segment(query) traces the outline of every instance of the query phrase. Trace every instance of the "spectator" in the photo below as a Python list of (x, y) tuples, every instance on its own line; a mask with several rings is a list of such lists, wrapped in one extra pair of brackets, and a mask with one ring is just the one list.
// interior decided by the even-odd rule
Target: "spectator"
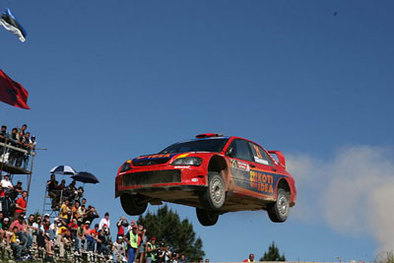
[(99, 218), (99, 215), (97, 211), (94, 206), (89, 206), (84, 219), (86, 222), (86, 220), (90, 222), (92, 222), (95, 218)]
[(70, 202), (67, 198), (64, 203), (62, 205), (60, 209), (59, 216), (61, 220), (62, 220), (67, 224), (69, 223), (72, 216), (72, 208), (70, 206)]
[(179, 263), (185, 263), (186, 261), (185, 255), (183, 253), (180, 258)]
[(117, 227), (118, 231), (117, 233), (117, 237), (121, 236), (122, 238), (125, 234), (125, 230), (127, 226), (128, 227), (129, 224), (127, 219), (126, 218), (122, 216), (118, 222), (117, 223)]
[(142, 224), (138, 225), (138, 248), (137, 259), (137, 263), (143, 263), (145, 256), (145, 248), (147, 240), (146, 239), (146, 228), (145, 230)]
[(104, 218), (101, 219), (99, 225), (99, 229), (102, 229), (103, 225), (107, 225), (108, 229), (110, 227), (110, 223), (109, 214), (110, 213), (106, 212)]
[(249, 254), (249, 255), (248, 259), (246, 259), (242, 262), (257, 262), (254, 260), (254, 256), (255, 257), (253, 253)]
[[(15, 147), (19, 147), (20, 145), (18, 138), (18, 130), (15, 128), (13, 128), (9, 137), (10, 143), (11, 145)], [(9, 151), (9, 158), (8, 162), (10, 165), (14, 165), (15, 161), (17, 158), (17, 150), (11, 149)]]
[(20, 245), (20, 240), (19, 240), (17, 235), (18, 229), (17, 225), (16, 227), (15, 225), (12, 229), (11, 243), (11, 247), (13, 252), (13, 254), (16, 260), (20, 260), (22, 256), (22, 250), (23, 248), (21, 244)]
[[(9, 137), (7, 131), (7, 127), (6, 125), (2, 125), (1, 127), (0, 134), (0, 143), (6, 143), (6, 141), (8, 138)], [(0, 145), (0, 156), (3, 156), (4, 158), (4, 162), (6, 161), (5, 156), (7, 148), (4, 146)]]
[(156, 255), (157, 251), (156, 244), (156, 239), (155, 237), (151, 237), (147, 243), (146, 246), (146, 253), (147, 263), (157, 262), (156, 261)]
[(4, 177), (5, 178), (1, 180), (1, 185), (5, 190), (6, 191), (7, 191), (13, 188), (13, 186), (10, 180), (9, 179), (9, 174), (5, 174)]
[(136, 225), (135, 224), (132, 228), (132, 229), (126, 236), (127, 247), (127, 251), (128, 263), (133, 263), (136, 253), (138, 246), (138, 230)]
[(26, 208), (27, 204), (26, 200), (28, 193), (27, 191), (23, 191), (21, 197), (17, 199), (16, 204), (15, 202), (15, 207), (14, 218), (18, 218), (21, 213), (25, 213), (26, 212)]
[(19, 194), (22, 194), (23, 190), (22, 186), (22, 182), (20, 181), (18, 181), (16, 185), (11, 189), (10, 188), (9, 194), (9, 198), (13, 201), (17, 198)]
[(112, 247), (113, 257), (113, 261), (114, 263), (119, 262), (124, 262), (126, 261), (125, 252), (125, 248), (124, 243), (123, 236), (118, 236), (116, 242), (113, 243)]
[(52, 173), (50, 177), (50, 180), (47, 181), (47, 190), (48, 194), (52, 201), (51, 207), (54, 211), (58, 205), (57, 195), (56, 191), (58, 184), (58, 183), (56, 180), (55, 174)]

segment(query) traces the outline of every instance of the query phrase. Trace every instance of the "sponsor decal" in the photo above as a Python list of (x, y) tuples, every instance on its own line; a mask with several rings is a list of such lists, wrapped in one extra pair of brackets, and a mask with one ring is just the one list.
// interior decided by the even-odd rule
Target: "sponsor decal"
[(268, 193), (269, 194), (273, 194), (274, 176), (271, 174), (269, 174), (257, 171), (251, 170), (249, 174), (250, 174), (250, 188), (255, 189), (260, 192)]
[(248, 164), (244, 162), (239, 161), (232, 159), (231, 158), (231, 163), (232, 167), (243, 171), (249, 171), (250, 168)]
[(141, 156), (136, 158), (136, 160), (140, 160), (145, 159), (143, 160), (154, 159), (169, 158), (170, 158), (176, 154), (155, 154), (157, 155)]

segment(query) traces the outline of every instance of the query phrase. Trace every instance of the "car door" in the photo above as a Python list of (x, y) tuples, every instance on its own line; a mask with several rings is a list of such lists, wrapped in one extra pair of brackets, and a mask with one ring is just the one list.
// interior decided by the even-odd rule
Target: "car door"
[(250, 172), (253, 183), (258, 192), (270, 196), (274, 196), (274, 189), (277, 182), (280, 176), (278, 173), (276, 173), (277, 170), (274, 163), (272, 159), (264, 149), (257, 145), (249, 141), (249, 144), (252, 154), (254, 162)]
[(240, 139), (234, 139), (228, 147), (226, 155), (230, 157), (231, 167), (231, 171), (235, 185), (242, 188), (252, 190), (250, 186), (250, 170), (251, 166), (254, 166), (252, 154), (248, 141)]

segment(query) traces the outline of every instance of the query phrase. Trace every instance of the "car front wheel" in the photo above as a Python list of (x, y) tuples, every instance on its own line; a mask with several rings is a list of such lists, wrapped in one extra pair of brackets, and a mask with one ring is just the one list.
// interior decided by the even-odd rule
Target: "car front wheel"
[(204, 226), (210, 226), (215, 225), (218, 220), (219, 216), (218, 214), (213, 211), (209, 211), (204, 209), (196, 208), (196, 211), (197, 217), (200, 223)]
[(277, 198), (276, 202), (269, 204), (267, 208), (268, 215), (272, 222), (285, 222), (289, 214), (290, 202), (289, 192), (288, 192), (281, 188), (278, 188), (277, 193)]
[(225, 184), (223, 179), (219, 173), (217, 172), (209, 172), (208, 177), (208, 187), (204, 193), (202, 197), (202, 202), (204, 207), (210, 210), (217, 210), (221, 208), (224, 204), (226, 195), (225, 188)]
[(120, 198), (122, 207), (125, 212), (129, 215), (132, 216), (136, 215), (140, 215), (146, 211), (147, 207), (147, 202), (143, 200), (144, 199), (140, 196), (136, 195), (123, 194)]

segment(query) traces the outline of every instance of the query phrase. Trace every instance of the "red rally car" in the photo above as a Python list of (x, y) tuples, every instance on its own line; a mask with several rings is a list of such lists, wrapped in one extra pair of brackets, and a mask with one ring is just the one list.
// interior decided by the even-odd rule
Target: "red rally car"
[(296, 191), (294, 179), (286, 170), (285, 159), (282, 153), (278, 151), (267, 151), (256, 143), (239, 137), (228, 137), (217, 134), (199, 134), (195, 139), (183, 142), (176, 143), (155, 154), (142, 156), (126, 161), (119, 169), (116, 177), (115, 188), (115, 196), (120, 198), (121, 204), (125, 212), (130, 215), (138, 215), (144, 213), (148, 204), (160, 204), (164, 201), (195, 207), (198, 219), (203, 226), (213, 225), (217, 222), (219, 215), (229, 212), (248, 210), (267, 210), (270, 219), (274, 222), (283, 222), (287, 219), (290, 207), (295, 205)]

